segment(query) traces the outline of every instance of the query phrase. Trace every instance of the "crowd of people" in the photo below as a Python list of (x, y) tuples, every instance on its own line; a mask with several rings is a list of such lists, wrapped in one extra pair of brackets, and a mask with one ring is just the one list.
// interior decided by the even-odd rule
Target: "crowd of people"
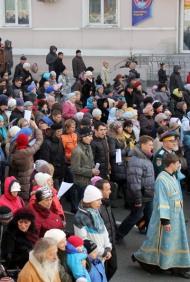
[[(1, 185), (0, 208), (0, 259), (5, 268), (1, 275), (6, 276), (10, 269), (14, 269), (18, 275), (18, 282), (32, 281), (69, 282), (109, 282), (117, 270), (117, 261), (116, 244), (119, 244), (136, 224), (140, 232), (147, 235), (143, 244), (137, 252), (132, 256), (132, 260), (139, 263), (142, 268), (152, 273), (163, 270), (170, 271), (174, 275), (190, 279), (190, 257), (183, 210), (182, 189), (190, 195), (190, 83), (188, 75), (187, 83), (183, 83), (180, 73), (181, 67), (176, 64), (170, 78), (166, 72), (166, 64), (161, 63), (158, 72), (158, 83), (149, 91), (143, 89), (140, 75), (137, 71), (135, 62), (129, 63), (129, 75), (117, 74), (113, 82), (110, 79), (109, 61), (104, 60), (98, 77), (94, 78), (94, 67), (86, 67), (80, 50), (76, 50), (76, 55), (72, 61), (73, 76), (76, 81), (71, 85), (67, 69), (63, 62), (64, 58), (63, 52), (57, 52), (56, 46), (50, 46), (50, 51), (46, 57), (48, 71), (39, 76), (37, 63), (31, 65), (23, 54), (20, 58), (20, 63), (13, 69), (12, 45), (8, 39), (4, 44), (0, 42), (0, 139), (0, 181)], [(65, 196), (70, 202), (71, 211), (74, 215), (74, 234), (67, 234), (63, 198), (58, 197), (59, 189), (63, 181), (73, 184)], [(111, 209), (116, 207), (116, 198), (124, 198), (124, 208), (131, 210), (129, 214), (118, 227)]]

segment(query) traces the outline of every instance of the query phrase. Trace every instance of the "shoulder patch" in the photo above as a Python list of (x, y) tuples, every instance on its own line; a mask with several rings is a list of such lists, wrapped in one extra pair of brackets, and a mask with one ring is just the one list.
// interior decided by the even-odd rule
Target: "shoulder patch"
[(156, 164), (157, 166), (161, 166), (162, 164), (162, 159), (160, 158), (156, 158)]

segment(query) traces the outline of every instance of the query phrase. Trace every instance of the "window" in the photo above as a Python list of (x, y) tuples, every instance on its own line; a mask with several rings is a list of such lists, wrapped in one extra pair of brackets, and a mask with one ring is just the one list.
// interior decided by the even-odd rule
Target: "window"
[(30, 0), (4, 0), (4, 24), (9, 26), (9, 25), (13, 26), (12, 25), (17, 26), (29, 25), (29, 14)]
[(87, 7), (88, 5), (87, 18), (86, 25), (118, 25), (118, 0), (88, 0)]

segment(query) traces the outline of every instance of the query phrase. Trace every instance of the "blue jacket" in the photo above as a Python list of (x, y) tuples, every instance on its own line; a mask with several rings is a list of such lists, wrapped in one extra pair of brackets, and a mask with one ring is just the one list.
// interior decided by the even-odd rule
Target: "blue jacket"
[(87, 254), (83, 252), (82, 253), (77, 250), (74, 246), (67, 242), (66, 248), (67, 258), (67, 263), (69, 267), (72, 272), (73, 275), (76, 280), (79, 278), (83, 277), (84, 279), (85, 277), (88, 282), (92, 282), (91, 281), (88, 271), (82, 265), (82, 260), (84, 260), (87, 258)]
[(89, 258), (89, 259), (91, 263), (91, 269), (90, 274), (91, 282), (107, 282), (107, 278), (106, 277), (104, 265), (102, 263), (98, 258), (94, 259)]

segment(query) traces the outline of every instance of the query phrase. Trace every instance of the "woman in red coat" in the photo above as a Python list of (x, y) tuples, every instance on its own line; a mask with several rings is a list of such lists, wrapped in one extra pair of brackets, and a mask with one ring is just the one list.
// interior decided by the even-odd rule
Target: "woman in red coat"
[(51, 229), (58, 229), (62, 230), (64, 225), (62, 219), (58, 213), (56, 208), (53, 202), (52, 201), (52, 191), (49, 187), (45, 186), (36, 191), (36, 200), (32, 208), (34, 212), (35, 216), (35, 224), (37, 228), (39, 236), (39, 237), (43, 237), (46, 231), (50, 230)]
[(10, 208), (13, 214), (19, 209), (25, 206), (24, 202), (21, 197), (18, 196), (18, 192), (21, 191), (21, 187), (19, 183), (15, 177), (14, 176), (10, 176), (5, 179), (4, 188), (4, 193), (0, 198), (0, 207), (2, 206), (6, 206)]

